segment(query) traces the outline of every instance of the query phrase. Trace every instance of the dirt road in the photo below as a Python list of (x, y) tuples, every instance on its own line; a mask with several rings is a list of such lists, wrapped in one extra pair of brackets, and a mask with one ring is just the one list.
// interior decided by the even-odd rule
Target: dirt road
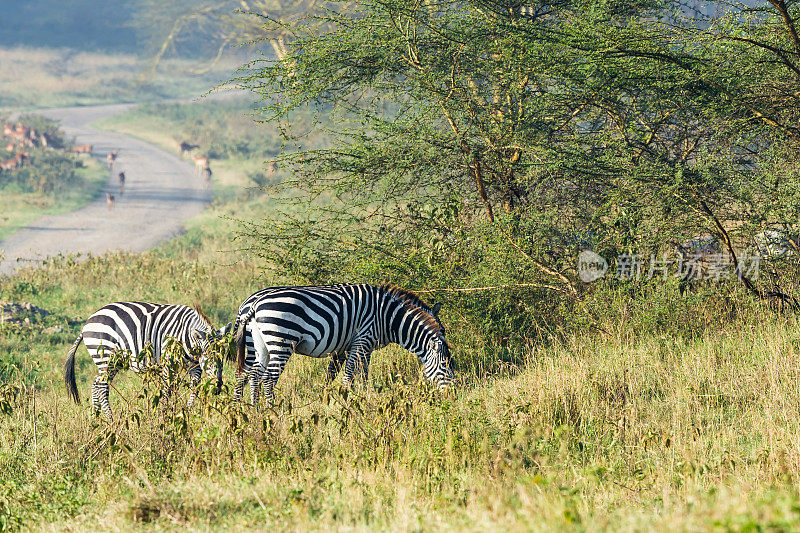
[[(115, 208), (109, 212), (105, 192), (86, 207), (68, 214), (45, 216), (0, 242), (0, 275), (13, 273), (17, 269), (41, 262), (44, 258), (58, 254), (83, 253), (97, 254), (112, 250), (143, 251), (162, 241), (178, 234), (183, 230), (183, 222), (201, 211), (210, 198), (210, 191), (203, 190), (203, 178), (196, 174), (192, 164), (173, 154), (134, 138), (119, 134), (106, 132), (89, 127), (91, 122), (128, 110), (132, 104), (66, 108), (37, 111), (42, 115), (59, 120), (68, 136), (74, 136), (77, 144), (93, 144), (93, 155), (104, 162), (108, 151), (119, 148), (119, 155), (106, 189), (115, 196)], [(124, 193), (119, 195), (117, 174), (120, 170), (126, 174)]]

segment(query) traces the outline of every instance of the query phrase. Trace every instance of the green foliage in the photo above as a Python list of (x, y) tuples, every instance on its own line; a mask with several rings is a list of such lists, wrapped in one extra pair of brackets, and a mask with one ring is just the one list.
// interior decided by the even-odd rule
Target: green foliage
[[(342, 2), (327, 15), (323, 32), (315, 16), (265, 23), (264, 34), (288, 27), (293, 37), (288, 54), (277, 60), (256, 61), (236, 82), (263, 95), (265, 119), (271, 124), (288, 124), (295, 110), (315, 108), (333, 131), (330, 149), (286, 151), (281, 162), (290, 165), (295, 178), (284, 184), (309, 208), (302, 214), (269, 216), (243, 230), (269, 267), (302, 282), (387, 279), (424, 290), (478, 289), (458, 311), (475, 327), (476, 339), (510, 342), (519, 349), (535, 337), (596, 320), (587, 312), (596, 290), (579, 282), (575, 265), (579, 250), (589, 247), (611, 259), (619, 253), (674, 254), (675, 245), (707, 233), (739, 255), (753, 247), (753, 236), (766, 228), (797, 229), (799, 191), (795, 133), (796, 98), (788, 95), (798, 75), (800, 56), (779, 51), (793, 48), (779, 7), (765, 8), (757, 18), (732, 6), (716, 18), (692, 18), (670, 10), (673, 4), (649, 1), (547, 3), (370, 1)], [(643, 285), (633, 293), (643, 295), (654, 290)], [(770, 97), (773, 88), (786, 98)], [(748, 284), (753, 294), (766, 292)], [(740, 294), (725, 285), (725, 294)], [(778, 292), (795, 291), (789, 284)]]
[(11, 414), (16, 404), (20, 391), (19, 383), (17, 380), (18, 367), (11, 362), (0, 360), (0, 414), (7, 415)]
[(11, 190), (17, 192), (35, 193), (47, 196), (57, 196), (71, 189), (86, 187), (87, 185), (85, 176), (76, 171), (84, 166), (77, 157), (68, 155), (62, 152), (56, 152), (44, 149), (29, 149), (31, 158), (30, 162), (17, 169), (0, 175), (0, 189)]

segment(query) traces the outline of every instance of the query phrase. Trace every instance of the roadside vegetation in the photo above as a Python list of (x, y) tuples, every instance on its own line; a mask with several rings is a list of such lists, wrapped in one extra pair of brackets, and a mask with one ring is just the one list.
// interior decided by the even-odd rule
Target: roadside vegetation
[(283, 182), (290, 175), (275, 162), (284, 151), (295, 151), (301, 146), (307, 149), (316, 149), (330, 144), (326, 132), (313, 129), (314, 114), (310, 112), (294, 113), (290, 130), (305, 133), (301, 143), (287, 143), (280, 132), (259, 123), (259, 106), (254, 105), (252, 96), (231, 96), (216, 100), (199, 100), (193, 103), (159, 103), (145, 104), (97, 123), (97, 127), (134, 136), (155, 144), (173, 153), (179, 152), (181, 141), (195, 146), (184, 156), (188, 159), (194, 156), (207, 156), (212, 169), (215, 199), (224, 200), (247, 194), (259, 194), (263, 189)]
[[(390, 348), (374, 355), (370, 384), (348, 392), (324, 386), (325, 361), (294, 357), (280, 383), (275, 407), (259, 412), (229, 402), (228, 392), (206, 399), (193, 411), (182, 410), (186, 389), (165, 410), (152, 404), (160, 385), (123, 372), (115, 382), (111, 400), (119, 418), (111, 427), (93, 420), (86, 401), (95, 367), (81, 349), (77, 372), (83, 405), (67, 401), (60, 366), (84, 319), (100, 305), (119, 298), (201, 303), (218, 324), (230, 320), (237, 303), (254, 288), (280, 281), (260, 275), (257, 263), (239, 254), (221, 254), (237, 225), (217, 216), (228, 209), (220, 205), (200, 217), (183, 236), (149, 253), (109, 255), (78, 262), (66, 258), (0, 281), (0, 299), (30, 301), (55, 313), (30, 324), (0, 326), (7, 413), (0, 416), (0, 523), (10, 527), (127, 528), (144, 521), (165, 528), (276, 527), (280, 529), (484, 529), (488, 528), (594, 530), (774, 528), (791, 530), (800, 526), (798, 479), (799, 474), (796, 372), (800, 343), (796, 318), (779, 316), (743, 295), (735, 323), (725, 319), (731, 308), (696, 316), (695, 300), (672, 297), (675, 316), (685, 313), (707, 320), (704, 332), (674, 334), (647, 325), (647, 313), (632, 309), (628, 318), (609, 311), (604, 322), (608, 335), (572, 335), (516, 352), (510, 361), (456, 329), (448, 330), (462, 384), (452, 395), (440, 395), (418, 381), (419, 367), (409, 354)], [(458, 321), (452, 311), (444, 313), (447, 326)], [(228, 367), (224, 380), (230, 388), (234, 372)]]
[[(4, 168), (0, 174), (0, 239), (7, 237), (20, 227), (43, 215), (68, 212), (79, 208), (97, 197), (107, 180), (107, 172), (104, 166), (90, 156), (70, 153), (71, 144), (60, 129), (57, 123), (39, 116), (22, 115), (14, 125), (0, 117), (0, 124), (11, 127), (19, 125), (35, 133), (36, 141), (23, 137), (27, 144), (17, 145), (12, 137), (0, 137), (0, 162), (10, 162), (14, 168)], [(48, 145), (42, 145), (39, 135), (45, 135), (48, 140)]]

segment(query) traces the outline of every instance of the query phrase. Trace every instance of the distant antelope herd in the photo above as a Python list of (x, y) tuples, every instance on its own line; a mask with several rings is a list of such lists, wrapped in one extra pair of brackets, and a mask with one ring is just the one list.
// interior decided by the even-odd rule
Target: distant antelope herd
[(48, 145), (48, 139), (45, 133), (37, 132), (35, 129), (24, 126), (20, 121), (16, 124), (3, 124), (3, 136), (7, 141), (4, 151), (9, 152), (10, 158), (0, 161), (0, 172), (5, 172), (12, 171), (23, 166), (30, 158), (30, 152), (24, 149), (40, 146), (46, 148)]
[[(26, 162), (30, 160), (30, 152), (22, 148), (29, 147), (52, 148), (52, 138), (46, 133), (38, 131), (19, 122), (15, 124), (2, 124), (3, 136), (6, 140), (5, 151), (10, 153), (11, 157), (0, 161), (0, 172), (8, 172), (24, 166)], [(204, 190), (211, 186), (212, 171), (210, 165), (209, 157), (200, 155), (193, 156), (192, 152), (201, 147), (188, 141), (180, 141), (179, 149), (181, 156), (191, 155), (197, 174), (202, 177)], [(94, 146), (90, 144), (77, 144), (63, 147), (64, 151), (77, 154), (92, 154)], [(113, 149), (106, 154), (106, 162), (109, 173), (113, 172), (119, 156), (120, 149)], [(118, 197), (122, 196), (125, 190), (126, 182), (126, 176), (124, 171), (119, 171), (117, 175), (118, 183)], [(107, 208), (110, 212), (115, 209), (116, 199), (115, 195), (105, 191)], [(267, 170), (273, 174), (278, 167), (273, 162)]]

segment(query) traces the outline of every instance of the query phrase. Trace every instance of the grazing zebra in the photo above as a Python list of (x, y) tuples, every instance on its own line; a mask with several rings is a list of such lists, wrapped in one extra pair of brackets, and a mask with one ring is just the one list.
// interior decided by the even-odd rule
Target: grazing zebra
[(445, 338), (445, 331), (436, 315), (439, 306), (429, 307), (412, 293), (391, 285), (342, 284), (333, 286), (277, 287), (264, 289), (251, 295), (240, 306), (234, 326), (236, 333), (236, 353), (239, 372), (234, 396), (239, 399), (245, 382), (249, 377), (253, 404), (258, 402), (258, 385), (265, 380), (264, 394), (268, 401), (273, 400), (274, 388), (290, 356), (295, 352), (313, 357), (334, 356), (328, 368), (328, 380), (334, 379), (343, 365), (344, 369), (343, 383), (349, 386), (358, 372), (367, 375), (370, 356), (374, 350), (395, 342), (420, 357), (424, 376), (441, 388), (447, 388), (453, 380), (450, 350)]
[[(136, 302), (119, 302), (106, 305), (90, 316), (69, 352), (65, 365), (65, 380), (69, 394), (79, 404), (79, 399), (74, 372), (76, 352), (82, 340), (98, 369), (98, 374), (92, 386), (92, 404), (96, 415), (101, 411), (109, 421), (113, 418), (109, 402), (109, 385), (119, 368), (108, 365), (112, 354), (122, 355), (127, 358), (128, 367), (137, 373), (146, 369), (151, 362), (158, 363), (166, 340), (171, 337), (181, 342), (184, 348), (183, 363), (188, 367), (192, 382), (195, 386), (200, 380), (202, 371), (215, 380), (219, 391), (222, 379), (222, 365), (218, 358), (210, 359), (207, 354), (210, 343), (227, 332), (227, 326), (218, 332), (214, 330), (209, 320), (198, 307), (192, 308), (182, 305), (173, 305)], [(152, 350), (151, 359), (142, 356), (142, 352), (148, 348)], [(168, 396), (169, 390), (165, 382), (164, 397)], [(195, 351), (201, 352), (198, 360), (193, 357)], [(189, 399), (190, 406), (194, 400), (194, 391)], [(169, 370), (165, 364), (165, 379)]]

